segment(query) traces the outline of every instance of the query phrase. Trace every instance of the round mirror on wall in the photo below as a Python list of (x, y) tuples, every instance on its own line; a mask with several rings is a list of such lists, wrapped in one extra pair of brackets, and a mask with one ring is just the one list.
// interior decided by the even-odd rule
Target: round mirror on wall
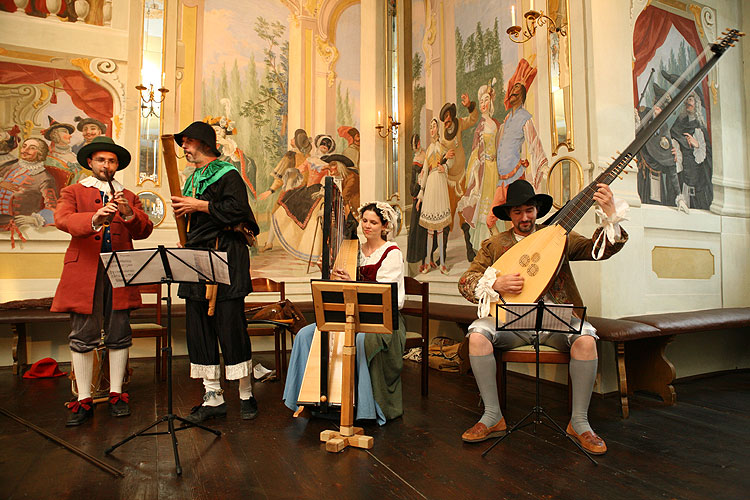
[(141, 202), (145, 212), (153, 223), (155, 227), (162, 223), (165, 217), (166, 204), (159, 194), (152, 191), (142, 191), (137, 194)]

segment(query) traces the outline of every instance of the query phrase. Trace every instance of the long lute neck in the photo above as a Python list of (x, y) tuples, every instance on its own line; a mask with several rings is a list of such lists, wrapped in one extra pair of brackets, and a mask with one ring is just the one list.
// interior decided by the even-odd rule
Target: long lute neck
[(718, 42), (711, 45), (710, 49), (714, 54), (699, 71), (684, 85), (680, 91), (661, 113), (653, 118), (651, 122), (640, 130), (634, 139), (606, 170), (601, 173), (594, 181), (583, 189), (568, 203), (564, 206), (556, 217), (554, 223), (563, 227), (569, 233), (593, 204), (593, 196), (597, 189), (597, 184), (601, 183), (609, 185), (618, 177), (644, 145), (686, 98), (693, 89), (706, 75), (713, 67), (726, 50), (738, 37), (744, 35), (735, 30), (730, 30), (729, 34)]

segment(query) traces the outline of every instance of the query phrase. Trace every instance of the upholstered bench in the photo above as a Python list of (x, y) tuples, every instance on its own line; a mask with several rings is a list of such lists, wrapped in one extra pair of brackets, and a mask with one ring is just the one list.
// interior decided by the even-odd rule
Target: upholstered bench
[(666, 356), (665, 351), (667, 345), (679, 334), (729, 329), (750, 328), (750, 308), (727, 308), (671, 313), (651, 314), (625, 317), (618, 320), (590, 317), (589, 321), (597, 328), (597, 333), (600, 339), (613, 342), (616, 348), (618, 379), (623, 418), (627, 418), (629, 413), (627, 396), (635, 391), (640, 390), (651, 392), (660, 396), (666, 404), (676, 404), (676, 393), (672, 384), (676, 374), (674, 366)]

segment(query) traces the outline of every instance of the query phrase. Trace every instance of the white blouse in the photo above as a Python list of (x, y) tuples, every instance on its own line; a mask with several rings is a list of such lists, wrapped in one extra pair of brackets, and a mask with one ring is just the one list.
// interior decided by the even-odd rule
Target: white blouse
[(359, 266), (373, 265), (379, 261), (386, 249), (395, 246), (395, 250), (390, 251), (381, 264), (377, 272), (376, 277), (377, 282), (384, 283), (396, 282), (398, 289), (398, 306), (399, 310), (403, 307), (405, 300), (405, 295), (403, 254), (395, 243), (391, 242), (387, 242), (375, 251), (368, 258), (360, 250), (359, 259)]

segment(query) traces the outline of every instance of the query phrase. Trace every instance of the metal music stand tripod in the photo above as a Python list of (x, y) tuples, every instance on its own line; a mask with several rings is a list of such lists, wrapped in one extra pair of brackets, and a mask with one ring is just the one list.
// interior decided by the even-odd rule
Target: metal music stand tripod
[[(221, 432), (199, 424), (193, 423), (173, 413), (172, 368), (171, 283), (193, 283), (200, 282), (213, 283), (220, 282), (229, 284), (228, 267), (225, 252), (218, 252), (212, 249), (190, 249), (186, 248), (170, 249), (160, 246), (155, 249), (120, 251), (101, 255), (102, 259), (113, 287), (148, 284), (167, 284), (167, 295), (161, 299), (167, 304), (167, 345), (162, 349), (167, 355), (167, 414), (160, 417), (152, 423), (106, 449), (104, 454), (108, 455), (118, 447), (139, 436), (145, 436), (169, 434), (172, 441), (177, 476), (182, 474), (176, 432), (182, 430), (196, 427), (220, 436)], [(163, 422), (167, 423), (169, 429), (165, 431), (146, 432)], [(175, 427), (174, 420), (188, 425), (181, 427)]]
[[(540, 299), (536, 304), (522, 304), (498, 303), (496, 311), (496, 330), (501, 331), (510, 331), (519, 336), (521, 331), (533, 331), (533, 343), (535, 351), (535, 406), (520, 420), (510, 428), (481, 454), (484, 456), (498, 444), (514, 432), (533, 424), (535, 434), (537, 424), (544, 425), (561, 434), (576, 445), (579, 450), (596, 465), (599, 465), (588, 452), (548, 415), (540, 403), (540, 363), (539, 359), (540, 347), (540, 334), (544, 332), (580, 335), (583, 327), (586, 308), (581, 306), (553, 304), (549, 305), (545, 304), (544, 299)], [(573, 311), (580, 311), (581, 319), (579, 326), (572, 326)], [(503, 323), (500, 318), (507, 318)], [(541, 418), (545, 417), (547, 421)]]

